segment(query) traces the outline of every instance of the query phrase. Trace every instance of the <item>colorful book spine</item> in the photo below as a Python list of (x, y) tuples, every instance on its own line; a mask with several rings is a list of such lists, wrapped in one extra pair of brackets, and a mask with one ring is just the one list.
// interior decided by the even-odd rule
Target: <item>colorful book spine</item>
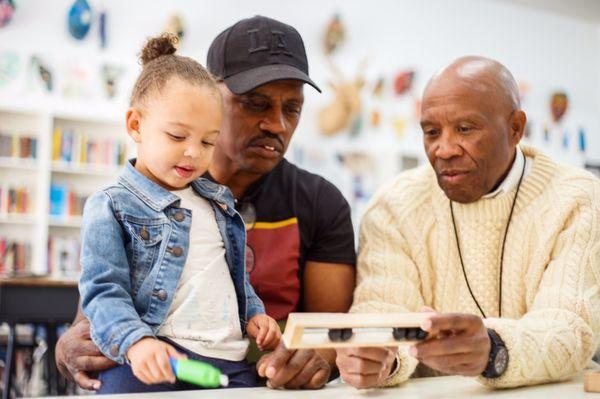
[(68, 162), (72, 162), (73, 148), (73, 133), (70, 131), (65, 131), (62, 136), (61, 145), (61, 160)]
[(73, 216), (81, 216), (83, 211), (84, 204), (88, 196), (76, 192), (69, 186), (62, 184), (52, 183), (50, 189), (50, 215), (62, 217)]
[(6, 237), (0, 236), (0, 274), (5, 275), (19, 275), (26, 274), (30, 271), (31, 259), (31, 244), (26, 242), (12, 240)]
[(68, 237), (52, 236), (48, 242), (48, 274), (66, 276), (76, 276), (80, 271), (80, 264), (79, 260), (80, 252), (80, 240), (76, 237)]
[(50, 188), (50, 215), (56, 216), (60, 216), (65, 214), (65, 196), (66, 188), (62, 185), (52, 184)]
[(29, 189), (23, 186), (19, 186), (15, 187), (5, 183), (6, 184), (0, 184), (0, 214), (26, 214), (31, 211), (31, 207)]
[(52, 141), (52, 160), (55, 161), (59, 161), (61, 157), (61, 148), (62, 130), (58, 128), (55, 128), (53, 132)]
[(31, 135), (18, 133), (8, 133), (0, 131), (0, 157), (10, 158), (33, 159), (37, 159), (37, 138)]
[(17, 158), (19, 155), (19, 138), (15, 133), (13, 136), (12, 134), (12, 139), (11, 152), (10, 157), (15, 158)]
[(125, 144), (119, 140), (99, 138), (91, 137), (85, 133), (57, 128), (54, 131), (52, 143), (52, 157), (53, 161), (62, 161), (76, 164), (93, 165), (122, 166), (125, 161)]

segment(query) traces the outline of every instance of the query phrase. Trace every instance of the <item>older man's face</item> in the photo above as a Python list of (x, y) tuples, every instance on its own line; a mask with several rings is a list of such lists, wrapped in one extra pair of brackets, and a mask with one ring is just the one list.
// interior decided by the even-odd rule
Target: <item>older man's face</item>
[(510, 165), (518, 141), (510, 133), (514, 113), (495, 95), (493, 90), (489, 90), (482, 86), (475, 86), (455, 78), (446, 77), (432, 83), (425, 92), (422, 104), (421, 124), (424, 136), (424, 145), (428, 158), (436, 173), (439, 186), (451, 200), (463, 203), (473, 202), (493, 190), (505, 175)]
[(223, 97), (223, 120), (218, 145), (225, 153), (229, 159), (233, 160), (240, 169), (254, 174), (265, 174), (272, 170), (282, 159), (287, 149), (292, 136), (298, 124), (304, 100), (303, 93), (303, 83), (295, 80), (283, 80), (263, 85), (246, 94), (236, 95), (229, 91), (224, 84), (220, 87)]

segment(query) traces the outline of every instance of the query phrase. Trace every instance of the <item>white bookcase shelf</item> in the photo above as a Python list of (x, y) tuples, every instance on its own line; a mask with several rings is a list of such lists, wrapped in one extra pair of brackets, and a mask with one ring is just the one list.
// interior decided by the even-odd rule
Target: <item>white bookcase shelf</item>
[(30, 170), (35, 171), (39, 167), (37, 161), (32, 159), (11, 158), (7, 157), (0, 157), (0, 168), (11, 169), (15, 169)]
[(102, 165), (86, 165), (70, 163), (67, 162), (53, 161), (51, 168), (52, 173), (56, 173), (76, 175), (84, 175), (82, 176), (90, 175), (94, 176), (117, 177), (121, 170), (121, 167), (117, 167)]
[[(54, 137), (56, 129), (84, 134), (86, 139), (124, 144), (126, 149), (126, 159), (134, 155), (134, 148), (127, 136), (121, 116), (125, 110), (113, 109), (104, 109), (97, 111), (84, 107), (67, 112), (49, 103), (41, 109), (29, 109), (26, 104), (8, 104), (0, 102), (0, 134), (14, 134), (37, 138), (36, 159), (24, 158), (0, 157), (0, 184), (22, 187), (26, 187), (29, 199), (28, 214), (0, 213), (0, 236), (16, 241), (29, 243), (31, 250), (30, 260), (26, 266), (26, 272), (38, 275), (49, 274), (49, 263), (64, 258), (61, 247), (52, 250), (49, 245), (51, 240), (64, 242), (77, 240), (80, 234), (81, 218), (79, 214), (59, 215), (51, 214), (50, 189), (52, 185), (64, 186), (77, 195), (78, 199), (84, 198), (103, 188), (117, 177), (123, 166), (102, 163), (90, 164), (83, 162), (67, 162), (55, 160), (56, 151), (53, 151)], [(73, 261), (67, 270), (53, 270), (52, 275), (58, 277), (73, 275)], [(81, 210), (80, 202), (77, 207), (77, 211)], [(87, 147), (83, 143), (80, 148)]]
[(82, 219), (80, 216), (70, 216), (66, 217), (56, 216), (49, 216), (49, 227), (56, 227), (75, 228), (77, 229), (81, 227), (81, 223)]
[(34, 225), (37, 223), (35, 215), (29, 214), (0, 214), (0, 224), (4, 224), (27, 225)]

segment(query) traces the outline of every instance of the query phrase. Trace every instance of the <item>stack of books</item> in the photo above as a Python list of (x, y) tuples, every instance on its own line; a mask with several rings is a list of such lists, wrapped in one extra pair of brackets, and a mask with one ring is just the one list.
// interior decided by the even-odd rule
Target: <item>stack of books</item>
[(125, 143), (118, 140), (94, 138), (84, 133), (56, 128), (54, 131), (52, 141), (52, 160), (65, 162), (80, 165), (95, 165), (118, 166), (124, 165), (126, 152)]
[(88, 196), (76, 193), (70, 186), (64, 184), (52, 183), (50, 189), (50, 214), (53, 216), (67, 217), (72, 216), (81, 216), (83, 212), (83, 206)]
[(0, 215), (5, 214), (29, 214), (31, 206), (30, 201), (30, 196), (28, 188), (23, 186), (12, 186), (6, 183), (0, 183)]
[(4, 132), (0, 131), (0, 157), (17, 158), (22, 158), (37, 159), (37, 137), (25, 134)]
[(66, 237), (54, 236), (49, 239), (48, 246), (48, 273), (52, 275), (57, 275), (71, 277), (77, 277), (80, 271), (79, 255), (80, 249), (80, 242), (78, 238), (74, 237)]
[(0, 275), (14, 275), (27, 274), (30, 269), (31, 261), (31, 246), (29, 243), (13, 240), (6, 237), (0, 236)]

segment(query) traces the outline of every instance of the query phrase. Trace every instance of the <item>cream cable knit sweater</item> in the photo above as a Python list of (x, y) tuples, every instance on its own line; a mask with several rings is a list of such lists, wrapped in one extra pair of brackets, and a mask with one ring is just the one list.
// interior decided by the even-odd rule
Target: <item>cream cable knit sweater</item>
[[(600, 181), (583, 170), (557, 164), (534, 149), (522, 146), (525, 155), (534, 158), (532, 170), (522, 184), (507, 239), (504, 260), (502, 318), (492, 317), (485, 320), (485, 325), (497, 331), (507, 345), (510, 357), (507, 371), (498, 379), (477, 378), (490, 387), (512, 387), (565, 379), (583, 369), (597, 348), (600, 326)], [(462, 273), (449, 210), (449, 201), (438, 185), (432, 169), (428, 166), (403, 173), (373, 198), (361, 225), (358, 265), (358, 283), (351, 312), (394, 312), (417, 311), (425, 304), (440, 312), (480, 313), (469, 294)], [(475, 295), (488, 316), (498, 316), (499, 261), (503, 234), (516, 189), (509, 194), (468, 204), (453, 204), (466, 272)], [(399, 367), (384, 385), (395, 385), (408, 379), (417, 365), (417, 360), (402, 352), (398, 355)]]

